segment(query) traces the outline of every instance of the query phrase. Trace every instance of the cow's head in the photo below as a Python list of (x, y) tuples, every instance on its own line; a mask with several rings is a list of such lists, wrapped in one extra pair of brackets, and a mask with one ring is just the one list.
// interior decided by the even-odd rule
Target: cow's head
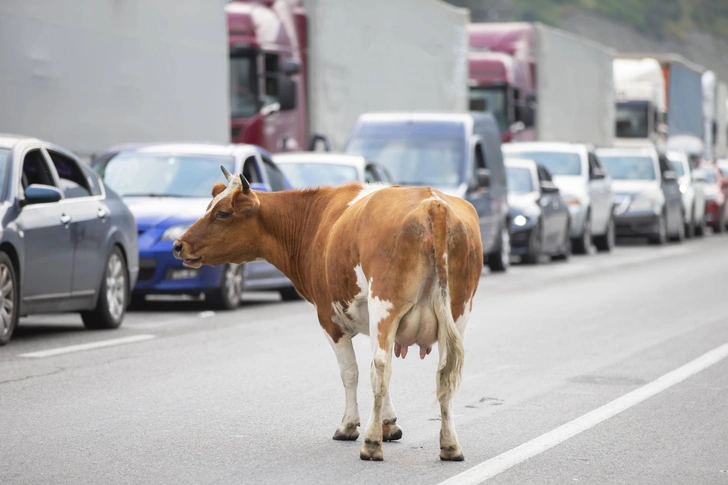
[(257, 250), (259, 223), (257, 216), (260, 202), (255, 192), (250, 190), (250, 185), (243, 175), (233, 176), (225, 167), (221, 167), (229, 186), (217, 182), (212, 189), (213, 199), (208, 206), (206, 213), (202, 216), (180, 237), (173, 243), (173, 251), (175, 258), (183, 260), (186, 267), (198, 268), (204, 264), (211, 266), (226, 263), (240, 263), (254, 260), (258, 257)]

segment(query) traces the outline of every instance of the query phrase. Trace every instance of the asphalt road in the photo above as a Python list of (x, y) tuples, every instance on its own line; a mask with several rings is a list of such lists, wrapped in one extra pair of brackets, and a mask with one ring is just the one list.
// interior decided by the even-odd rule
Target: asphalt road
[[(511, 268), (507, 275), (483, 275), (466, 335), (465, 377), (454, 403), (455, 424), (465, 456), (463, 463), (439, 462), (439, 408), (435, 401), (436, 352), (420, 362), (416, 352), (395, 361), (391, 390), (404, 438), (384, 445), (384, 462), (361, 462), (358, 455), (361, 442), (340, 442), (330, 439), (344, 410), (344, 394), (335, 357), (316, 321), (313, 307), (304, 302), (284, 303), (253, 298), (235, 312), (211, 314), (198, 302), (159, 302), (129, 314), (120, 330), (86, 332), (75, 314), (24, 318), (12, 343), (0, 350), (0, 483), (5, 484), (290, 484), (437, 484), (453, 477), (448, 483), (479, 483), (487, 468), (492, 476), (486, 483), (550, 484), (555, 483), (728, 484), (728, 358), (728, 289), (728, 236), (711, 236), (679, 245), (618, 247), (613, 254), (573, 257), (570, 262)], [(371, 404), (368, 337), (359, 337), (354, 341), (360, 368), (359, 399), (362, 422), (367, 422)], [(675, 371), (717, 348), (721, 354), (674, 379)], [(109, 345), (101, 348), (69, 347), (100, 342)], [(615, 400), (626, 404), (615, 412)]]

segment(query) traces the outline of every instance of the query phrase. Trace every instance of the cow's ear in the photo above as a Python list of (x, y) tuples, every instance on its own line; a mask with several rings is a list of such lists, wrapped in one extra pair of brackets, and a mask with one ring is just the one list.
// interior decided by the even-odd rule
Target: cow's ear
[(212, 198), (216, 197), (226, 189), (226, 188), (225, 184), (218, 182), (213, 185), (212, 192)]

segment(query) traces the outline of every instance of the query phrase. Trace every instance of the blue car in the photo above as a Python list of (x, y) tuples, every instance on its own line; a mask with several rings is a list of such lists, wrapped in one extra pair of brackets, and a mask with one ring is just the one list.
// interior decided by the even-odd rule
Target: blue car
[(174, 240), (183, 234), (205, 211), (211, 199), (211, 189), (215, 182), (226, 182), (219, 167), (224, 166), (232, 173), (242, 173), (251, 183), (252, 189), (262, 191), (279, 191), (291, 188), (290, 184), (272, 160), (272, 156), (262, 148), (252, 145), (231, 145), (180, 143), (126, 145), (111, 149), (95, 158), (92, 165), (108, 186), (121, 196), (136, 217), (140, 263), (139, 277), (132, 294), (134, 298), (144, 299), (147, 295), (156, 294), (203, 295), (213, 309), (232, 309), (238, 306), (244, 291), (271, 290), (279, 292), (285, 301), (299, 298), (290, 280), (272, 265), (264, 261), (203, 267), (194, 269), (184, 267), (181, 261), (174, 258), (171, 248)]
[(129, 300), (129, 293), (137, 278), (139, 267), (135, 222), (132, 214), (120, 198), (106, 187), (95, 172), (73, 154), (59, 146), (33, 138), (11, 135), (0, 135), (0, 214), (2, 221), (0, 236), (0, 346), (9, 342), (21, 316), (40, 313), (79, 312), (86, 328), (116, 328), (122, 323)]

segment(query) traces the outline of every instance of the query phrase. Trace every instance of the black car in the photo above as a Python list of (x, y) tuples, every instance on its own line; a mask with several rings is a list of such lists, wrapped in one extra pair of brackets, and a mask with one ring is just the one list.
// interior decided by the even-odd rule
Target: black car
[(509, 193), (508, 198), (510, 213), (511, 255), (521, 256), (521, 262), (529, 264), (537, 263), (542, 255), (547, 255), (554, 259), (568, 259), (571, 253), (570, 224), (570, 211), (558, 188), (553, 182), (547, 169), (530, 159), (520, 158), (505, 158)]
[(86, 328), (116, 328), (122, 323), (129, 299), (129, 292), (138, 275), (138, 253), (135, 221), (131, 213), (118, 196), (106, 187), (94, 171), (70, 152), (60, 147), (37, 139), (10, 135), (0, 135), (0, 185), (2, 201), (2, 233), (0, 237), (0, 345), (6, 344), (11, 338), (20, 317), (35, 313), (80, 312)]

